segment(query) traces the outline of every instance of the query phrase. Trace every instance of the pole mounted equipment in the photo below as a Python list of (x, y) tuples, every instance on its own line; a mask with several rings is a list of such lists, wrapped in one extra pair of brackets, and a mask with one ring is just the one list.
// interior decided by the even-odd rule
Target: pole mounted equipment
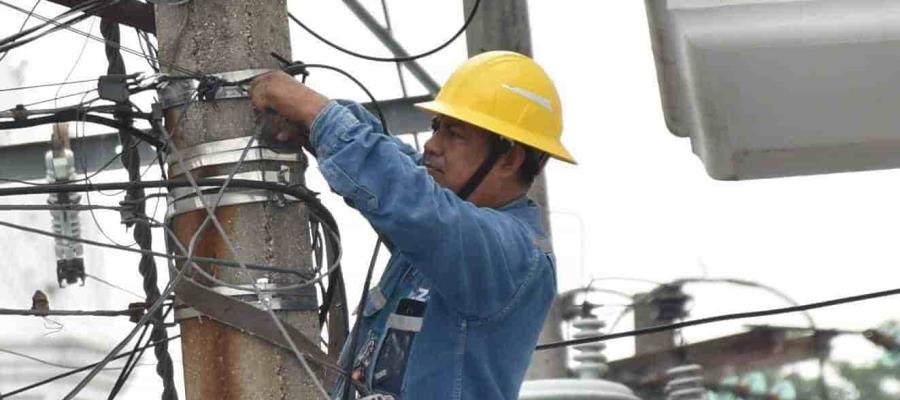
[[(54, 124), (51, 140), (51, 149), (46, 152), (45, 161), (48, 183), (66, 183), (76, 176), (74, 154), (70, 148), (69, 139), (68, 124)], [(55, 238), (55, 250), (57, 262), (57, 277), (58, 283), (61, 288), (77, 283), (84, 286), (85, 276), (85, 270), (82, 244), (67, 239)], [(80, 237), (80, 223), (78, 217), (79, 211), (71, 209), (50, 210), (53, 230), (57, 234), (74, 237)], [(79, 193), (50, 193), (47, 203), (51, 205), (78, 205), (82, 196)]]

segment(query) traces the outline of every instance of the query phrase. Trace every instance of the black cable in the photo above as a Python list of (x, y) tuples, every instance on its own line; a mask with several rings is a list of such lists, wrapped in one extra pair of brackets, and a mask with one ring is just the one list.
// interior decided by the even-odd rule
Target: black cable
[[(71, 97), (82, 95), (93, 92), (98, 90), (95, 88), (87, 90), (64, 95), (45, 100), (37, 101), (32, 103), (21, 105), (16, 105), (15, 107), (2, 110), (5, 112), (12, 111), (17, 109), (26, 108), (31, 106), (49, 102)], [(96, 100), (95, 98), (92, 102)]]
[(121, 310), (50, 310), (42, 311), (30, 309), (8, 309), (0, 308), (0, 315), (23, 316), (79, 316), (102, 317), (107, 317), (130, 316), (135, 312), (129, 309)]
[[(141, 53), (146, 60), (151, 69), (156, 73), (160, 72), (158, 64), (153, 63), (150, 59), (153, 53), (150, 47), (149, 38), (141, 31), (137, 28), (133, 28), (136, 34), (139, 47)], [(148, 46), (145, 50), (145, 43)], [(147, 52), (150, 52), (149, 56)]]
[[(0, 221), (0, 226), (4, 226), (10, 228), (45, 236), (62, 239), (94, 246), (112, 249), (175, 260), (187, 260), (189, 257), (178, 255), (173, 255), (104, 243), (78, 237), (63, 235), (52, 232), (29, 227), (2, 221)], [(310, 276), (304, 274), (293, 269), (273, 266), (248, 263), (244, 263), (247, 269), (256, 270), (274, 273), (281, 273), (295, 275), (305, 279), (310, 279)], [(193, 256), (191, 260), (199, 264), (213, 264), (224, 267), (236, 268), (240, 268), (240, 263), (228, 260), (214, 258)]]
[[(203, 75), (200, 72), (192, 71), (174, 64), (161, 61), (157, 58), (153, 58), (153, 60), (161, 65), (169, 67), (174, 70), (193, 77), (200, 77)], [(92, 35), (72, 27), (64, 27), (65, 29), (80, 35), (105, 44), (107, 42), (103, 39)], [(140, 52), (121, 45), (114, 45), (118, 48), (127, 53), (143, 58), (145, 57)], [(2, 0), (0, 0), (0, 5), (6, 6), (22, 13), (28, 13), (28, 11)], [(47, 22), (52, 20), (37, 13), (33, 13), (33, 17)], [(58, 24), (55, 22), (51, 22), (49, 23)]]
[[(390, 133), (384, 113), (375, 97), (367, 87), (353, 75), (340, 68), (333, 66), (322, 64), (299, 64), (299, 67), (296, 66), (287, 68), (291, 71), (295, 69), (316, 68), (329, 70), (340, 73), (352, 81), (365, 92), (371, 103), (375, 107), (377, 115), (383, 127), (385, 134), (390, 135)], [(295, 75), (295, 73), (285, 71), (290, 74)]]
[[(43, 380), (35, 383), (6, 393), (0, 394), (0, 399), (8, 398), (27, 391), (53, 382), (85, 371), (93, 368), (100, 364), (100, 362), (90, 364)], [(121, 353), (112, 358), (112, 360), (120, 359), (131, 355), (133, 351), (131, 352)], [(142, 347), (138, 350), (142, 351), (148, 348), (158, 346), (161, 342), (155, 342)], [(167, 343), (181, 337), (181, 335), (175, 335), (165, 340)]]
[[(83, 79), (85, 80), (71, 81), (57, 83), (39, 84), (30, 86), (26, 86), (6, 88), (0, 89), (0, 92), (4, 92), (24, 90), (38, 88), (57, 86), (76, 84), (92, 82), (96, 82), (98, 79)], [(2, 60), (2, 56), (0, 56), (0, 60)]]
[(314, 31), (299, 20), (292, 13), (288, 13), (289, 18), (308, 33), (329, 46), (346, 54), (366, 60), (380, 62), (406, 62), (429, 56), (444, 49), (452, 43), (465, 32), (477, 13), (481, 0), (476, 0), (463, 25), (452, 37), (442, 44), (430, 50), (415, 55), (404, 57), (379, 57), (362, 54), (342, 47), (330, 41)]
[(73, 210), (82, 211), (92, 209), (122, 211), (127, 209), (123, 207), (103, 206), (98, 205), (92, 206), (88, 206), (77, 204), (49, 204), (41, 205), (23, 204), (19, 205), (13, 204), (0, 204), (0, 211), (28, 211), (61, 210)]
[[(138, 186), (145, 189), (162, 187), (168, 189), (184, 187), (191, 187), (190, 182), (177, 180), (158, 181), (122, 182), (91, 184), (61, 184), (5, 188), (0, 188), (0, 197), (36, 194), (62, 193), (103, 190), (113, 190), (127, 188), (131, 186)], [(315, 193), (302, 186), (288, 186), (272, 182), (266, 182), (251, 180), (232, 179), (229, 186), (234, 188), (263, 189), (291, 196), (305, 202), (310, 212), (331, 231), (338, 232), (337, 224), (333, 216), (317, 197)], [(23, 230), (42, 235), (72, 240), (91, 245), (103, 247), (173, 259), (184, 259), (184, 256), (172, 256), (162, 253), (152, 252), (66, 236), (0, 221), (0, 225)], [(307, 277), (297, 271), (286, 268), (278, 268), (262, 265), (247, 263), (248, 268), (272, 272), (287, 273)], [(199, 263), (219, 264), (225, 266), (238, 267), (238, 263), (220, 259), (207, 258), (194, 256), (194, 260)], [(211, 187), (220, 186), (225, 183), (225, 179), (205, 179), (196, 179), (197, 184), (202, 187)]]
[[(119, 24), (107, 18), (102, 18), (100, 30), (106, 42), (105, 53), (108, 64), (107, 75), (127, 75), (121, 52), (116, 45), (120, 44), (120, 29)], [(156, 371), (163, 383), (162, 400), (177, 400), (178, 396), (175, 388), (173, 363), (167, 345), (164, 343), (153, 348), (157, 361)], [(141, 181), (140, 166), (140, 153), (132, 144), (136, 139), (125, 130), (121, 128), (118, 133), (123, 150), (121, 158), (123, 165), (128, 173), (130, 182), (137, 182)], [(157, 284), (157, 267), (153, 255), (143, 254), (139, 262), (138, 269), (143, 279), (142, 283), (147, 303), (153, 303), (159, 298), (160, 294)], [(135, 241), (142, 250), (152, 250), (152, 234), (148, 221), (140, 220), (124, 221), (127, 227), (134, 226), (133, 235)], [(124, 202), (132, 206), (136, 214), (143, 215), (146, 211), (146, 202), (134, 202), (138, 198), (143, 198), (145, 193), (142, 187), (127, 188)], [(166, 340), (167, 334), (164, 323), (162, 310), (158, 310), (155, 314), (149, 341), (157, 342)], [(125, 126), (133, 126), (133, 121), (128, 113), (119, 112), (114, 114), (115, 120)], [(124, 369), (120, 376), (122, 380), (116, 384), (109, 398), (113, 399), (129, 374)], [(121, 102), (116, 105), (129, 111), (131, 106), (126, 102)]]
[[(90, 184), (59, 184), (36, 186), (30, 186), (6, 188), (0, 188), (0, 197), (7, 196), (91, 191), (104, 190), (118, 190), (136, 186), (144, 189), (161, 187), (169, 189), (187, 187), (191, 187), (190, 182), (179, 180), (159, 180), (155, 181), (127, 182), (96, 183)], [(330, 229), (336, 229), (336, 224), (333, 218), (318, 198), (316, 193), (305, 187), (297, 185), (286, 185), (272, 182), (238, 179), (233, 179), (228, 187), (251, 189), (263, 189), (295, 197), (312, 206), (311, 211), (316, 212), (323, 223), (328, 224)], [(213, 187), (220, 186), (225, 183), (225, 179), (200, 178), (195, 180), (200, 187)]]
[[(54, 21), (51, 23), (55, 26), (46, 31), (29, 38), (8, 42), (9, 38), (4, 39), (5, 44), (0, 44), (0, 51), (8, 52), (13, 49), (26, 45), (52, 33), (56, 32), (63, 29), (68, 29), (73, 25), (89, 18), (92, 16), (89, 12), (96, 12), (114, 3), (110, 1), (103, 5), (99, 5), (97, 1), (93, 1), (92, 5), (83, 9), (83, 13), (63, 22)], [(23, 34), (19, 34), (13, 36), (19, 36)]]
[(166, 147), (159, 139), (131, 126), (124, 125), (115, 120), (91, 114), (79, 108), (66, 109), (48, 116), (32, 118), (16, 121), (10, 121), (0, 122), (0, 130), (15, 129), (62, 122), (83, 121), (107, 126), (125, 131), (129, 134), (158, 148), (164, 149)]
[[(88, 0), (68, 9), (62, 13), (51, 19), (45, 18), (40, 18), (39, 14), (34, 13), (34, 8), (29, 12), (27, 14), (27, 18), (31, 18), (32, 15), (44, 21), (44, 22), (26, 30), (20, 29), (17, 33), (4, 38), (0, 40), (0, 46), (4, 46), (15, 42), (21, 38), (26, 36), (52, 24), (60, 24), (60, 20), (73, 14), (87, 9), (96, 5), (99, 0)], [(0, 2), (0, 4), (6, 5), (8, 7), (24, 12), (23, 10), (4, 2)]]
[[(30, 19), (35, 10), (42, 0), (36, 0), (32, 7), (29, 11), (22, 23), (17, 33), (17, 34), (21, 34), (25, 27), (27, 23)], [(8, 52), (4, 52), (0, 57), (0, 63), (8, 54)], [(1, 92), (6, 90), (0, 90)]]
[[(135, 345), (124, 365), (108, 397), (108, 400), (114, 399), (122, 388), (134, 369), (138, 364), (144, 353), (146, 347), (142, 348), (141, 344), (148, 330), (149, 325), (144, 325), (140, 335), (135, 343)], [(162, 315), (160, 322), (164, 321), (174, 308), (173, 302)], [(158, 342), (161, 340), (155, 340), (151, 337), (148, 337), (144, 346), (152, 342)], [(165, 341), (168, 337), (161, 339)], [(154, 346), (155, 349), (160, 346)], [(163, 345), (167, 346), (167, 342)]]
[(896, 295), (900, 295), (900, 289), (892, 289), (883, 291), (868, 293), (861, 295), (840, 298), (797, 306), (748, 312), (728, 314), (664, 325), (655, 326), (626, 332), (617, 333), (543, 344), (537, 346), (535, 350), (543, 350), (604, 341), (627, 337), (637, 336), (678, 329), (687, 327), (724, 321), (769, 316), (810, 310), (863, 301)]
[[(367, 301), (369, 288), (371, 284), (375, 264), (377, 260), (380, 249), (383, 243), (381, 236), (379, 235), (372, 253), (363, 287), (362, 295), (357, 309), (360, 314), (364, 313), (365, 307)], [(350, 344), (347, 360), (347, 365), (339, 365), (343, 370), (348, 371), (352, 369), (354, 360), (356, 360), (357, 356), (358, 337), (360, 332), (356, 329), (359, 325), (359, 317), (353, 327), (355, 328), (351, 331)], [(341, 399), (345, 399), (349, 395), (350, 385), (344, 384)], [(353, 380), (352, 376), (347, 379)]]

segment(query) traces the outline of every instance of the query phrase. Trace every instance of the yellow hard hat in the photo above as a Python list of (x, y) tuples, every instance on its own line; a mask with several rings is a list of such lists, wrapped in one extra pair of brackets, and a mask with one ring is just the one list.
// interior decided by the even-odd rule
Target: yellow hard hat
[(575, 164), (573, 157), (560, 141), (562, 129), (562, 111), (559, 97), (552, 81), (541, 67), (532, 59), (518, 53), (506, 51), (490, 51), (473, 57), (458, 67), (442, 88), (434, 101), (416, 104), (420, 108), (457, 119), (542, 151), (557, 159)]

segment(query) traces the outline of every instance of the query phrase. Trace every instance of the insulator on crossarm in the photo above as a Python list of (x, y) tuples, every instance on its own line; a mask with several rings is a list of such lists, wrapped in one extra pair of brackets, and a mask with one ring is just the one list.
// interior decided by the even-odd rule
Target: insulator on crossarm
[(668, 369), (666, 373), (669, 378), (669, 380), (664, 389), (666, 400), (706, 400), (708, 396), (704, 384), (701, 365), (689, 364)]
[[(602, 353), (606, 346), (603, 342), (593, 342), (574, 346), (573, 350), (577, 352), (573, 357), (575, 363), (574, 370), (580, 379), (599, 379), (608, 372), (607, 359)], [(592, 314), (576, 318), (571, 324), (575, 330), (573, 338), (577, 339), (602, 335), (602, 330), (605, 326), (605, 323)]]
[[(84, 285), (85, 274), (82, 244), (74, 241), (61, 238), (55, 238), (55, 253), (57, 261), (57, 270), (58, 284), (62, 287), (79, 282)], [(45, 156), (47, 179), (49, 183), (62, 183), (72, 180), (75, 175), (74, 153), (70, 149), (62, 147), (58, 142), (54, 142), (55, 149), (47, 152)], [(77, 210), (51, 210), (53, 232), (64, 236), (80, 238), (81, 229)], [(48, 204), (55, 205), (71, 205), (80, 203), (81, 196), (76, 193), (54, 193), (49, 195)]]

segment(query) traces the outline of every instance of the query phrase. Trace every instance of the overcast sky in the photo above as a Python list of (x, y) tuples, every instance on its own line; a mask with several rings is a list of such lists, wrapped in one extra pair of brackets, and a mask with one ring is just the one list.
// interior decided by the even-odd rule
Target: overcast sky
[[(896, 251), (900, 172), (885, 171), (741, 182), (722, 182), (709, 179), (687, 140), (674, 137), (665, 128), (643, 1), (529, 1), (535, 57), (555, 80), (563, 101), (565, 125), (563, 140), (579, 162), (578, 167), (552, 162), (548, 167), (550, 209), (561, 290), (573, 289), (599, 277), (634, 277), (662, 281), (688, 276), (731, 277), (758, 281), (779, 288), (803, 303), (891, 288), (900, 256)], [(72, 71), (70, 80), (93, 78), (106, 70), (103, 45), (68, 32), (60, 32), (13, 52), (0, 63), (0, 88), (61, 81)], [(98, 358), (93, 352), (60, 358), (49, 347), (74, 338), (93, 345), (99, 351), (112, 346), (129, 328), (127, 321), (66, 321), (64, 331), (47, 336), (43, 321), (18, 318), (0, 323), (0, 348), (20, 347), (43, 357), (74, 364)], [(16, 262), (0, 266), (4, 276), (14, 276), (15, 288), (0, 291), (0, 307), (28, 308), (33, 289), (51, 290), (55, 282), (51, 241), (2, 228), (0, 232), (5, 257)], [(464, 18), (459, 0), (435, 0), (426, 2), (388, 2), (397, 38), (412, 54), (435, 46), (455, 31)], [(356, 60), (327, 48), (292, 26), (293, 53), (298, 60), (342, 66), (371, 87), (379, 99), (401, 97), (395, 66)], [(309, 169), (308, 185), (321, 192), (342, 225), (348, 292), (354, 305), (374, 238), (366, 223), (329, 193), (316, 169)], [(320, 33), (368, 54), (388, 54), (340, 2), (317, 2), (314, 9), (291, 0), (291, 9)], [(705, 285), (687, 287), (694, 300), (691, 317), (785, 306), (777, 297), (749, 289)], [(897, 316), (897, 299), (885, 299), (812, 312), (821, 328), (866, 329)], [(142, 293), (136, 258), (112, 251), (91, 249), (86, 255), (88, 272), (100, 275), (135, 292)], [(55, 308), (114, 308), (137, 299), (126, 293), (90, 282), (86, 287), (53, 291), (50, 299)], [(799, 314), (688, 329), (683, 333), (688, 342), (739, 332), (744, 323), (803, 326)], [(464, 41), (457, 42), (443, 52), (421, 62), (440, 83), (466, 58)], [(364, 99), (356, 87), (339, 76), (316, 70), (308, 82), (331, 97)], [(864, 360), (877, 353), (860, 338), (850, 337), (836, 340), (835, 358)], [(0, 109), (53, 97), (56, 88), (0, 94)], [(102, 228), (115, 240), (127, 243), (128, 237), (115, 214), (96, 214)], [(0, 144), (47, 138), (49, 127), (26, 132), (0, 132)], [(0, 12), (0, 37), (13, 33), (22, 22), (21, 14), (5, 9)], [(3, 219), (49, 229), (49, 216), (2, 214)], [(633, 293), (651, 288), (635, 282), (601, 281), (600, 287)], [(142, 368), (133, 390), (158, 389), (152, 368)], [(612, 358), (627, 357), (633, 349), (630, 339), (612, 342), (607, 353)], [(86, 237), (103, 240), (88, 215), (81, 216)], [(141, 59), (125, 55), (128, 71), (150, 71)], [(48, 17), (61, 11), (58, 5), (41, 4), (37, 10)], [(99, 36), (99, 22), (92, 19), (77, 25)], [(93, 194), (91, 203), (114, 204), (119, 198)], [(0, 199), (1, 203), (44, 202), (46, 198), (35, 196), (25, 199)], [(122, 181), (123, 171), (102, 174), (100, 181)], [(123, 32), (125, 46), (137, 48), (132, 29)], [(1, 365), (30, 365), (0, 353)], [(362, 1), (377, 16), (381, 16), (379, 0)], [(63, 87), (62, 94), (89, 89), (93, 84)], [(425, 91), (407, 75), (411, 96)], [(11, 0), (13, 4), (30, 9), (32, 0)], [(623, 299), (600, 297), (596, 300), (621, 305)], [(87, 127), (87, 133), (108, 132), (107, 128)], [(181, 359), (177, 344), (170, 349), (175, 359)], [(66, 390), (72, 380), (53, 389)], [(616, 329), (631, 329), (630, 320)], [(11, 75), (22, 70), (21, 82)], [(142, 362), (154, 362), (148, 354)], [(0, 391), (11, 389), (3, 382)]]

